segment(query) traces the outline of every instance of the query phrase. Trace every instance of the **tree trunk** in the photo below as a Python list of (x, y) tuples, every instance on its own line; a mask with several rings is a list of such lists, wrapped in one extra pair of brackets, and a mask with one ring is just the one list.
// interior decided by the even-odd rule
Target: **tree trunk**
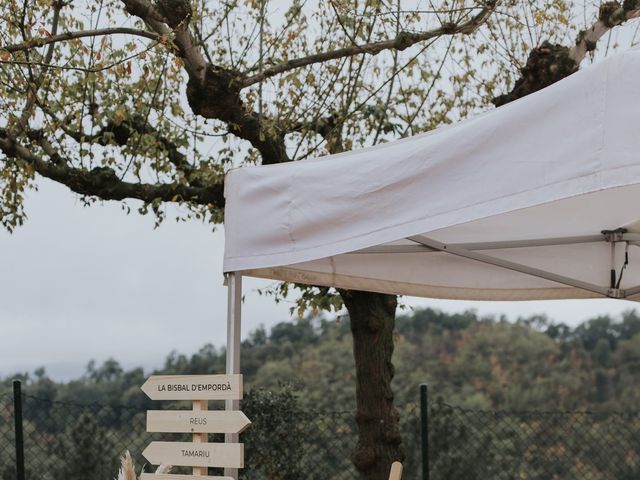
[[(350, 317), (356, 370), (356, 386), (358, 441), (351, 458), (363, 480), (387, 480), (392, 462), (404, 460), (398, 425), (399, 415), (394, 405), (391, 383), (394, 373), (392, 362), (393, 346), (393, 335), (397, 297), (392, 295), (350, 290), (340, 290), (341, 295)], [(541, 89), (575, 72), (579, 67), (569, 56), (570, 48), (545, 42), (530, 53), (527, 64), (512, 91), (493, 100), (496, 107), (505, 104)]]
[(356, 369), (356, 394), (357, 410), (356, 419), (359, 434), (357, 444), (352, 454), (352, 460), (363, 480), (387, 480), (392, 462), (404, 460), (398, 424), (399, 415), (394, 405), (394, 397), (391, 387), (394, 370), (391, 360), (394, 348), (393, 337), (397, 297), (393, 295), (350, 290), (340, 292), (349, 314), (353, 340), (353, 347)]

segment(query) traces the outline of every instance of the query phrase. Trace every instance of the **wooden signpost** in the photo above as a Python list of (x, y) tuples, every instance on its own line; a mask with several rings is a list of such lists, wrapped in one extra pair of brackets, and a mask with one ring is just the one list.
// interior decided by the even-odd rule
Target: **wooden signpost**
[(143, 474), (140, 480), (233, 480), (232, 477), (207, 476), (209, 467), (239, 468), (244, 467), (244, 445), (240, 443), (208, 443), (208, 433), (217, 433), (238, 434), (247, 428), (251, 422), (241, 411), (208, 411), (208, 400), (240, 400), (243, 394), (242, 383), (242, 375), (195, 375), (177, 376), (150, 376), (140, 389), (152, 400), (192, 400), (192, 410), (162, 411), (147, 411), (147, 432), (192, 433), (192, 442), (151, 442), (142, 454), (151, 464), (193, 467), (193, 475), (161, 474)]

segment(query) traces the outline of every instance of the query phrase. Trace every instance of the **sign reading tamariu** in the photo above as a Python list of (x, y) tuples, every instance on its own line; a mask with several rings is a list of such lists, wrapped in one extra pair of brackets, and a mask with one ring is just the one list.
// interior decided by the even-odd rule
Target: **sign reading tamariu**
[(243, 395), (242, 375), (164, 375), (160, 376), (155, 375), (148, 378), (141, 388), (144, 393), (152, 400), (241, 400)]
[(151, 410), (147, 412), (147, 432), (194, 433), (230, 433), (234, 434), (243, 432), (251, 423), (244, 413), (240, 411), (219, 411), (197, 410), (163, 411), (157, 411)]
[(240, 443), (201, 443), (179, 442), (160, 442), (154, 441), (141, 453), (150, 463), (155, 465), (164, 464), (178, 466), (240, 468), (244, 468), (244, 445)]

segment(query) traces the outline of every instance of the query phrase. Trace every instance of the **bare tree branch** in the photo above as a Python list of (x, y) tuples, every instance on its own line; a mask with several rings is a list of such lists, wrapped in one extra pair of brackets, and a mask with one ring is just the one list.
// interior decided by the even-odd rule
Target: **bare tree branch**
[(164, 0), (157, 2), (155, 6), (146, 0), (121, 0), (128, 12), (142, 19), (149, 27), (162, 36), (174, 33), (174, 43), (179, 50), (178, 54), (184, 61), (186, 70), (191, 78), (203, 82), (207, 63), (196, 42), (189, 31), (190, 6), (187, 0), (181, 1)]
[(452, 23), (443, 25), (436, 29), (419, 33), (401, 32), (393, 39), (350, 46), (326, 52), (322, 52), (281, 63), (268, 68), (261, 73), (244, 78), (241, 83), (242, 87), (250, 86), (266, 79), (291, 70), (309, 65), (361, 54), (375, 55), (386, 50), (403, 50), (417, 44), (440, 36), (462, 34), (471, 34), (485, 22), (494, 10), (498, 2), (494, 0), (490, 2), (476, 15), (468, 21), (458, 24)]
[(14, 65), (32, 67), (36, 66), (49, 69), (50, 69), (85, 72), (86, 73), (96, 73), (104, 71), (125, 63), (149, 51), (157, 45), (156, 41), (142, 50), (141, 50), (119, 60), (115, 62), (104, 65), (97, 68), (93, 67), (78, 67), (65, 65), (61, 65), (32, 61), (6, 60), (0, 59), (0, 64)]
[(103, 36), (115, 34), (128, 34), (147, 38), (153, 40), (160, 40), (160, 34), (139, 29), (123, 27), (116, 28), (109, 28), (71, 32), (66, 32), (62, 34), (52, 35), (48, 37), (34, 38), (27, 42), (23, 42), (19, 44), (4, 46), (0, 46), (0, 50), (8, 51), (10, 53), (14, 53), (61, 42), (79, 38)]
[[(25, 105), (19, 118), (15, 124), (10, 125), (11, 129), (17, 131), (25, 129), (28, 125), (29, 119), (37, 102), (38, 91), (46, 74), (48, 67), (44, 66), (50, 64), (53, 54), (53, 45), (49, 45), (43, 58), (43, 65), (37, 75), (34, 75), (30, 65), (29, 67), (30, 71), (29, 80), (27, 87), (27, 97)], [(52, 34), (56, 36), (60, 18), (60, 12), (63, 7), (62, 3), (56, 2), (53, 6), (53, 16), (51, 30)], [(25, 42), (31, 41), (25, 38)], [(29, 60), (28, 53), (26, 58)]]
[(599, 18), (590, 28), (584, 31), (580, 32), (575, 45), (571, 49), (568, 57), (578, 64), (584, 59), (587, 53), (594, 50), (599, 39), (613, 28), (629, 20), (640, 17), (640, 1), (632, 1), (626, 0), (623, 5), (616, 1), (603, 3), (600, 7)]

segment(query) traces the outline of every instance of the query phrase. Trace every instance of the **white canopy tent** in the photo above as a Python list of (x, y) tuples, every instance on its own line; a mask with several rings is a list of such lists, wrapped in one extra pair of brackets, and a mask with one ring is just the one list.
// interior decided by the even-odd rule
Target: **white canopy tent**
[(224, 269), (229, 281), (228, 373), (239, 373), (239, 326), (242, 275), (308, 284), (437, 298), (479, 300), (520, 300), (606, 297), (640, 300), (640, 48), (604, 60), (536, 93), (475, 118), (406, 139), (346, 153), (279, 165), (246, 167), (230, 171), (226, 178), (225, 245)]
[[(640, 299), (640, 50), (634, 49), (579, 72), (539, 92), (474, 118), (414, 137), (361, 150), (288, 164), (242, 168), (231, 171), (226, 177), (225, 272), (303, 283), (438, 298), (485, 300), (517, 300), (596, 297)], [(622, 275), (625, 256), (630, 260)]]

